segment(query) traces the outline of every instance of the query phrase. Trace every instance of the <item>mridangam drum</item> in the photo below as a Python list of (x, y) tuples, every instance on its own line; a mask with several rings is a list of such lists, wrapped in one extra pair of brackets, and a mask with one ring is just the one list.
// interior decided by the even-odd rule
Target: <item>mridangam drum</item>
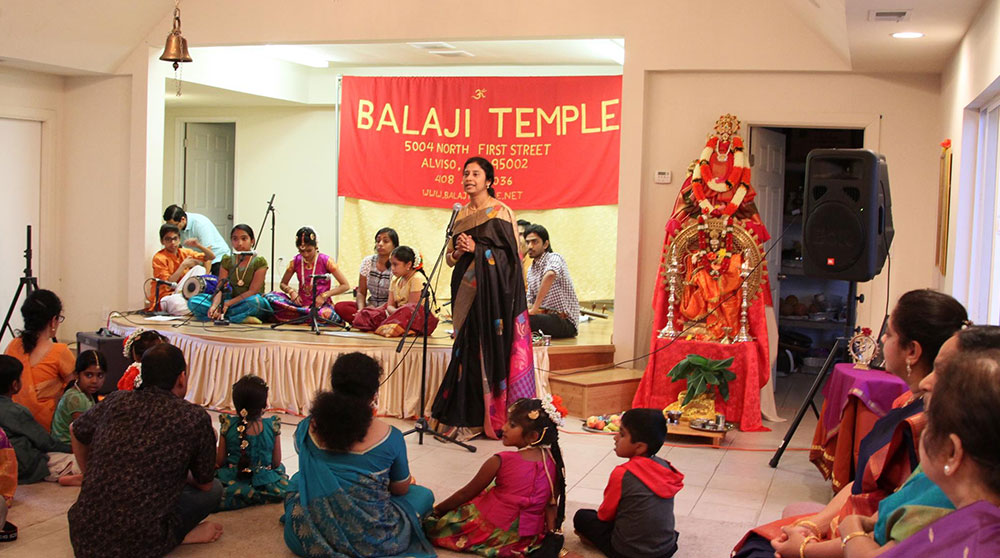
[(217, 289), (218, 280), (218, 276), (207, 274), (209, 275), (193, 276), (188, 278), (182, 285), (182, 291), (183, 295), (186, 299), (190, 299), (199, 294), (205, 293), (211, 295), (215, 293)]

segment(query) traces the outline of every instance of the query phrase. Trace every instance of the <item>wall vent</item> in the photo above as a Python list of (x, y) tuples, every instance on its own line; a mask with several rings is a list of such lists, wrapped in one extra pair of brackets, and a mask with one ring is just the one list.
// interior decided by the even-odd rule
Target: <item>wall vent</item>
[(912, 9), (898, 9), (894, 10), (869, 10), (869, 21), (886, 22), (899, 22), (908, 21), (912, 12)]

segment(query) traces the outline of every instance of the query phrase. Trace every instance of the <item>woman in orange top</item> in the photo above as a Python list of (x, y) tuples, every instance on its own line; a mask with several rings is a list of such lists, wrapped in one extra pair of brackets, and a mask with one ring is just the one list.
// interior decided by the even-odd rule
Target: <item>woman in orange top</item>
[(49, 431), (55, 410), (66, 385), (72, 378), (75, 360), (67, 345), (54, 341), (59, 325), (64, 319), (61, 302), (55, 293), (47, 290), (37, 290), (28, 295), (21, 308), (24, 326), (19, 335), (7, 347), (6, 354), (20, 360), (24, 368), (21, 379), (23, 388), (13, 397), (14, 401), (28, 408), (38, 423)]

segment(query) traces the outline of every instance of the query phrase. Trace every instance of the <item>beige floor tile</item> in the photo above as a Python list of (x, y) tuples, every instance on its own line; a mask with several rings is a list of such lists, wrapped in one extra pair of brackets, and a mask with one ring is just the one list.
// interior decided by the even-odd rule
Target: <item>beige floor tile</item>
[[(733, 545), (757, 522), (776, 520), (785, 504), (798, 501), (828, 501), (832, 494), (828, 484), (808, 460), (807, 452), (793, 450), (810, 444), (816, 420), (809, 412), (776, 469), (767, 466), (775, 448), (783, 437), (789, 423), (767, 423), (772, 432), (733, 432), (727, 439), (727, 447), (767, 449), (759, 452), (667, 445), (657, 454), (668, 460), (685, 475), (685, 486), (675, 499), (676, 528), (681, 532), (678, 558), (728, 556)], [(559, 438), (567, 466), (567, 547), (588, 558), (600, 556), (599, 551), (583, 546), (572, 533), (572, 516), (580, 508), (597, 508), (612, 469), (624, 461), (614, 455), (612, 436), (583, 434), (580, 420), (571, 417)], [(72, 557), (65, 514), (79, 491), (42, 483), (18, 488), (17, 502), (9, 518), (22, 529), (19, 542), (1, 547), (4, 558), (47, 556)], [(253, 555), (291, 557), (283, 542), (281, 526), (277, 521), (283, 511), (279, 504), (216, 514), (211, 519), (222, 523), (226, 532), (217, 544), (180, 547), (170, 556), (223, 558)], [(499, 441), (479, 439), (472, 442), (478, 450), (473, 454), (457, 446), (443, 444), (426, 435), (422, 446), (415, 435), (405, 438), (411, 470), (419, 483), (431, 489), (439, 500), (449, 496), (471, 479), (483, 462), (496, 452), (507, 450)], [(812, 380), (811, 376), (779, 380), (781, 395), (779, 413), (790, 419)], [(292, 434), (302, 417), (281, 414), (283, 462), (290, 475), (298, 469)], [(412, 427), (412, 422), (384, 418), (404, 431)], [(439, 557), (469, 556), (439, 550)], [(219, 425), (213, 413), (213, 424)]]

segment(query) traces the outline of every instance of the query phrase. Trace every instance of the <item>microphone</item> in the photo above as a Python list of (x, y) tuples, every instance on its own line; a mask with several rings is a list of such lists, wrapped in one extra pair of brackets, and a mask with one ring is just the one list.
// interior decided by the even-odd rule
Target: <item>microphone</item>
[(312, 274), (308, 276), (313, 279), (320, 278), (327, 278), (332, 280), (334, 278), (333, 274), (329, 273), (326, 273), (322, 274)]
[(176, 289), (178, 285), (176, 282), (172, 282), (156, 278), (151, 279), (156, 283), (158, 284), (167, 286), (171, 288)]
[(453, 206), (453, 211), (451, 215), (450, 220), (447, 227), (447, 235), (449, 238), (452, 234), (453, 227), (456, 220), (458, 214), (462, 207), (461, 203), (455, 203)]
[(236, 251), (232, 252), (233, 255), (238, 256), (253, 256), (257, 254), (256, 250), (252, 250), (248, 251)]

